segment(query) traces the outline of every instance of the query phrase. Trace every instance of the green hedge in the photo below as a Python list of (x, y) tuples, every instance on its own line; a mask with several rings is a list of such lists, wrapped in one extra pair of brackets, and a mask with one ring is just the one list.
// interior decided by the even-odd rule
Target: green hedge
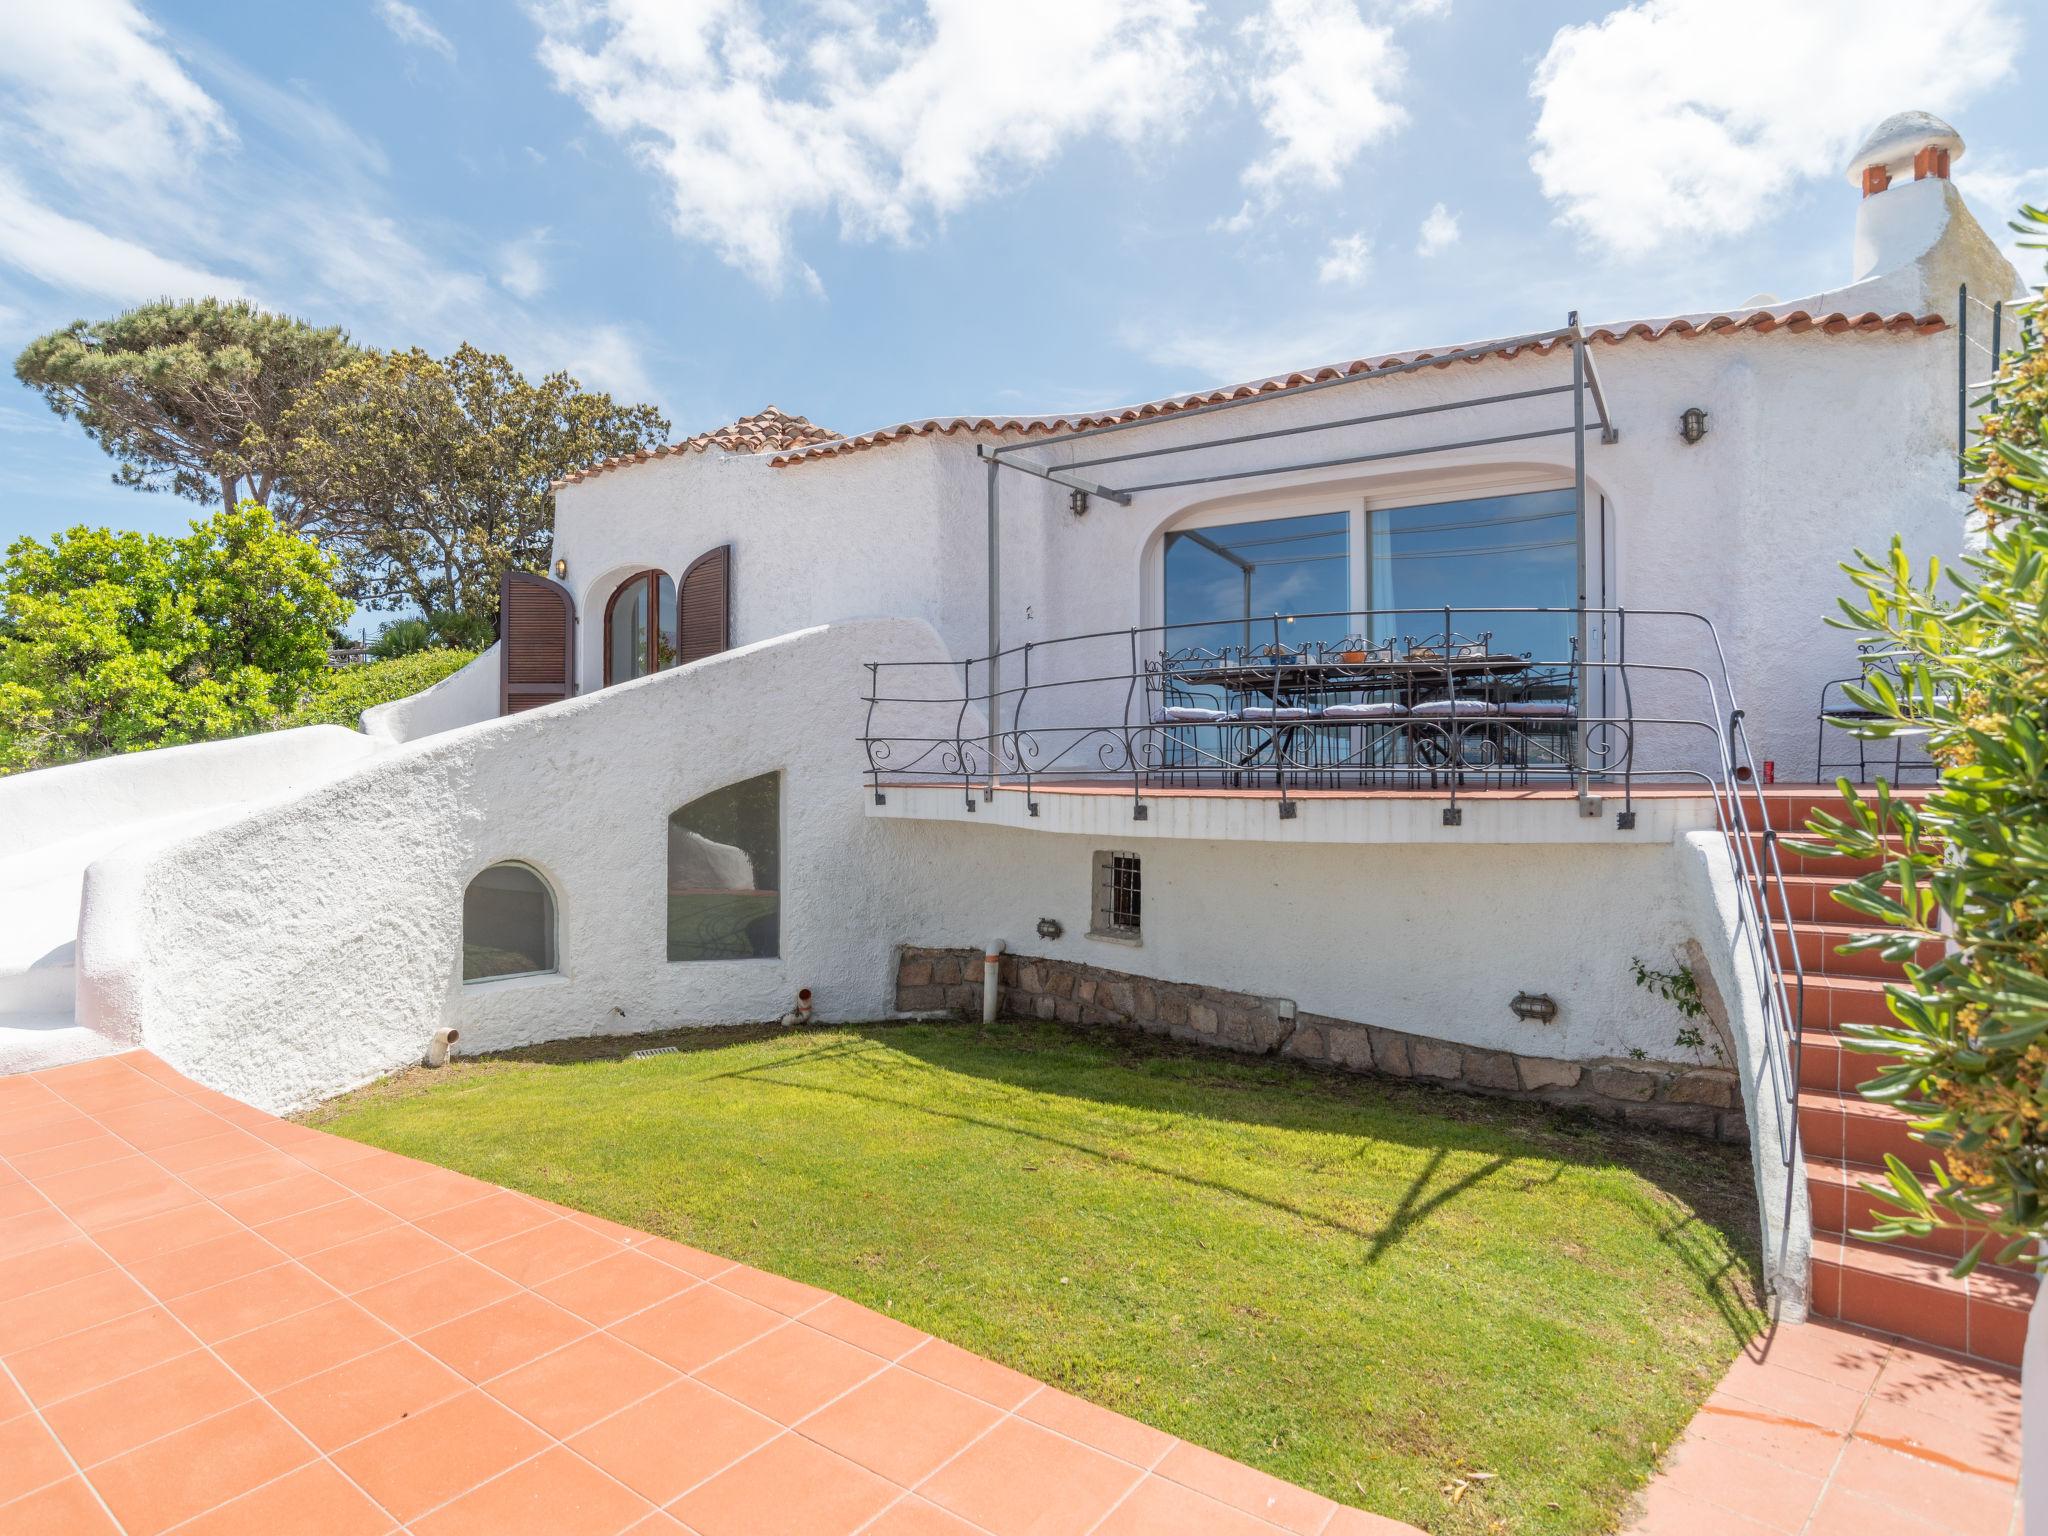
[(412, 695), (446, 678), (475, 658), (476, 651), (433, 649), (391, 659), (332, 669), (319, 686), (276, 723), (279, 729), (333, 723), (358, 730), (360, 714), (368, 708)]

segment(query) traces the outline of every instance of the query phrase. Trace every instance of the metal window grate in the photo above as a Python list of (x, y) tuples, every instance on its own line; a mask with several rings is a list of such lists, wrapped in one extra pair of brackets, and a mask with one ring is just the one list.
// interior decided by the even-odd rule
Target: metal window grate
[(1132, 853), (1101, 851), (1096, 854), (1094, 863), (1095, 887), (1092, 931), (1098, 935), (1134, 939), (1141, 934), (1142, 902), (1142, 883), (1140, 858)]

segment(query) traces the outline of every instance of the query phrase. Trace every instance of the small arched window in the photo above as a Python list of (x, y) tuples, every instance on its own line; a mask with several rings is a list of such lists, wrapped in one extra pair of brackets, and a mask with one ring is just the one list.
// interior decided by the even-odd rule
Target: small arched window
[(689, 803), (669, 817), (667, 958), (674, 962), (778, 957), (779, 953), (779, 780), (774, 773), (731, 784)]
[(667, 574), (654, 569), (634, 574), (619, 586), (607, 604), (605, 615), (604, 683), (607, 687), (676, 665), (679, 659), (677, 587)]
[(548, 885), (536, 871), (522, 863), (508, 862), (490, 866), (473, 878), (463, 894), (463, 978), (466, 983), (556, 971), (556, 905)]

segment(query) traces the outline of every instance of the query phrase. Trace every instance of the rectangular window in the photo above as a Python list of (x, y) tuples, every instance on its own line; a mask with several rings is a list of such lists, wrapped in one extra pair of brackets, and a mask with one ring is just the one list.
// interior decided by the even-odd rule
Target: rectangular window
[(1094, 856), (1094, 893), (1091, 936), (1135, 943), (1141, 939), (1142, 891), (1140, 859), (1134, 853), (1099, 851)]
[(1443, 608), (1450, 608), (1450, 629), (1472, 639), (1491, 630), (1495, 652), (1529, 653), (1536, 661), (1557, 664), (1568, 661), (1574, 622), (1569, 615), (1503, 614), (1468, 611), (1493, 607), (1573, 607), (1577, 602), (1575, 492), (1568, 489), (1372, 510), (1368, 514), (1368, 593), (1381, 639), (1435, 635), (1444, 628)]
[[(1175, 530), (1167, 535), (1165, 546), (1165, 648), (1289, 645), (1339, 641), (1348, 631), (1346, 613), (1351, 607), (1351, 515), (1340, 511)], [(1319, 613), (1335, 615), (1321, 620), (1302, 616)]]
[(779, 779), (773, 773), (726, 786), (687, 804), (668, 818), (667, 955), (672, 962), (778, 957), (779, 951)]

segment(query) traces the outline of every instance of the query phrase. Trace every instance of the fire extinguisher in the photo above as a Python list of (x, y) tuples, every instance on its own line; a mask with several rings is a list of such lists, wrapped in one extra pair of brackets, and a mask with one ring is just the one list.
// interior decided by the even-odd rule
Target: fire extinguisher
[(1763, 778), (1765, 785), (1775, 784), (1775, 760), (1766, 759), (1763, 764)]

